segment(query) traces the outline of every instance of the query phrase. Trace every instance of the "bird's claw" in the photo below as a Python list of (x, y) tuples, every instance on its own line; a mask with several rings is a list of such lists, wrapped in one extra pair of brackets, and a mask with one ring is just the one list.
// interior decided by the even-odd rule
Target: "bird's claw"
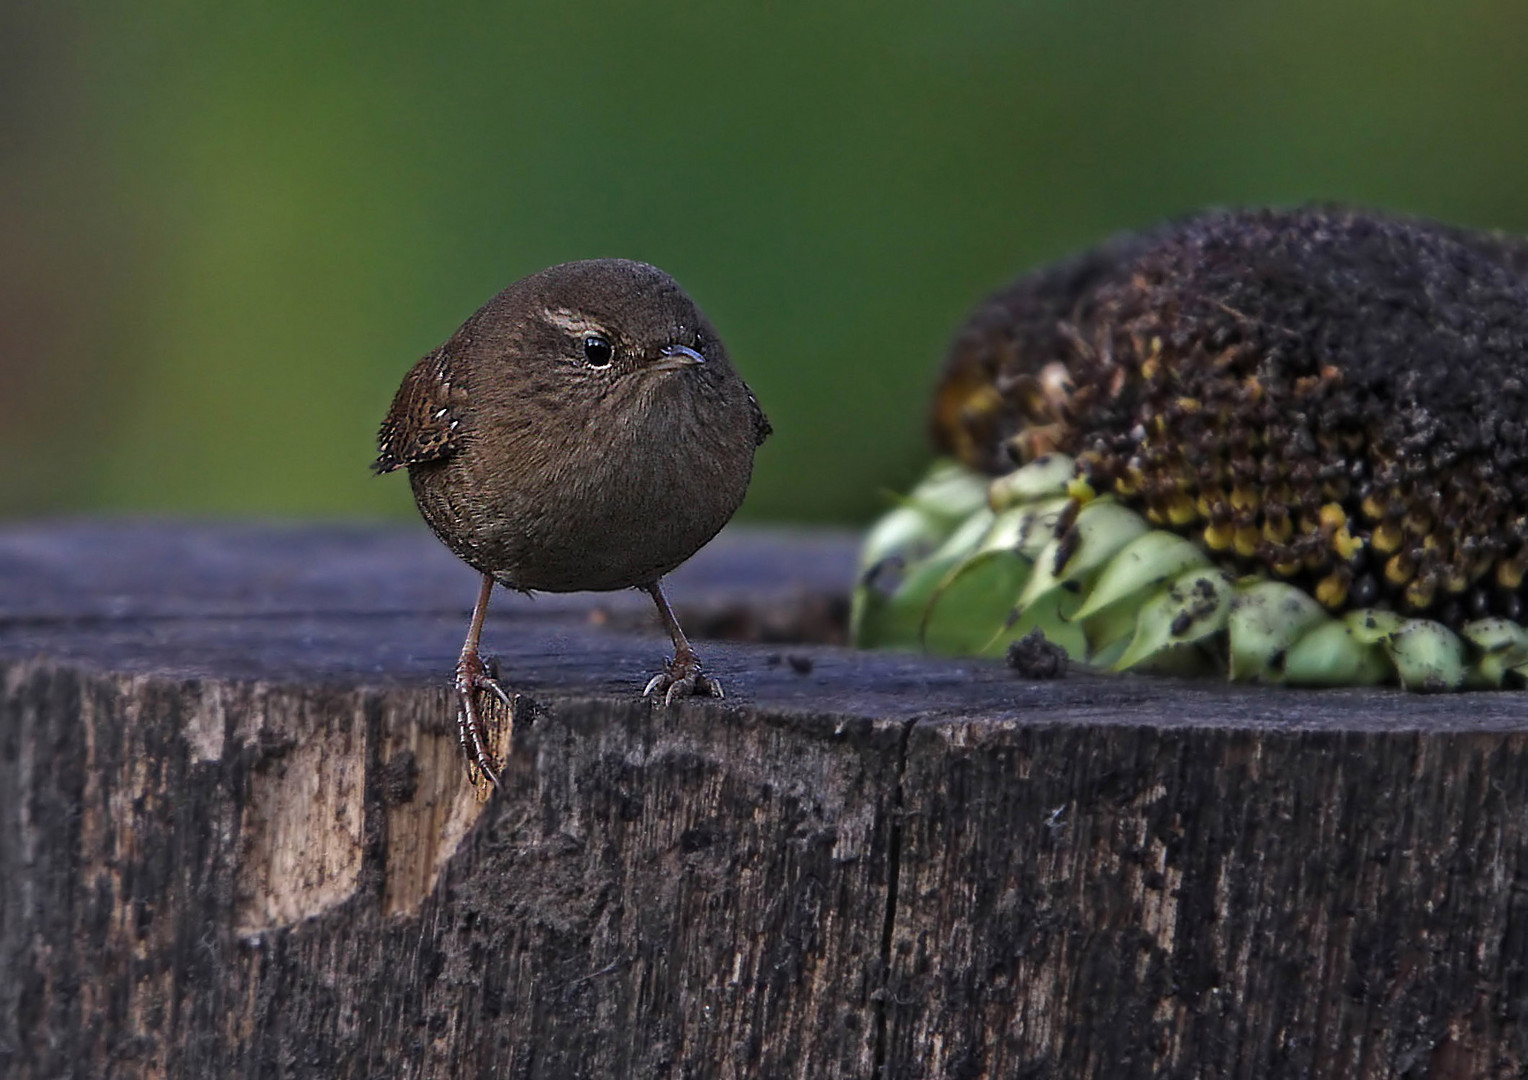
[(458, 663), (453, 686), (458, 699), (458, 726), (459, 740), (471, 774), (474, 770), (494, 788), (499, 787), (501, 764), (489, 744), (497, 742), (498, 724), (491, 729), (478, 705), (477, 694), (482, 691), (489, 694), (503, 706), (512, 731), (514, 715), (514, 700), (498, 682), (493, 672), (476, 652), (462, 655)]
[(684, 658), (677, 657), (669, 662), (665, 670), (651, 678), (642, 695), (648, 697), (663, 691), (665, 705), (671, 705), (676, 698), (690, 696), (724, 698), (725, 694), (719, 682), (703, 673), (699, 661), (692, 656)]

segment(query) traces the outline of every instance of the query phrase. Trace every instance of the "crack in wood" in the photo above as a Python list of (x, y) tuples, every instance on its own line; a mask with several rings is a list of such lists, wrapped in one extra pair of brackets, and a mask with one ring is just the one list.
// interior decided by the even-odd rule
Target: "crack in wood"
[(902, 849), (902, 817), (906, 794), (904, 789), (908, 745), (913, 727), (919, 721), (910, 719), (902, 724), (896, 750), (895, 785), (892, 799), (888, 807), (888, 840), (886, 902), (881, 931), (878, 984), (871, 996), (874, 1028), (874, 1050), (872, 1076), (884, 1080), (887, 1068), (887, 1008), (897, 907)]

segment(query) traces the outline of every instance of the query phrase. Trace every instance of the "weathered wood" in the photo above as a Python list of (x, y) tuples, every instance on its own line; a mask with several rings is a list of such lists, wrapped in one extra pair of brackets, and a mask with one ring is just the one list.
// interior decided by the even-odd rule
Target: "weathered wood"
[(888, 986), (891, 1076), (1522, 1076), (1528, 1059), (1528, 737), (1493, 734), (1114, 728), (958, 721), (914, 726), (904, 771), (893, 962)]
[(1096, 675), (1028, 683), (1002, 667), (778, 642), (832, 636), (853, 554), (845, 537), (733, 532), (675, 576), (675, 603), (693, 624), (775, 643), (706, 642), (703, 654), (730, 698), (663, 709), (635, 697), (664, 651), (640, 596), (496, 597), (484, 641), (523, 698), (505, 792), (479, 805), (464, 782), (444, 682), (475, 590), (472, 575), (418, 530), (81, 524), (0, 530), (0, 1071), (9, 1076), (944, 1076), (1511, 1077), (1528, 1069), (1528, 694), (1410, 696), (1384, 691), (1301, 693)]

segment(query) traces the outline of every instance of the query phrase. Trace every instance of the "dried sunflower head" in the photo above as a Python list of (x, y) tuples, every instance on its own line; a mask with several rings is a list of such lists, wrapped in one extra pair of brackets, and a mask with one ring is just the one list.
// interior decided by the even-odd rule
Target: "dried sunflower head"
[(1099, 495), (1138, 515), (1152, 528), (1188, 539), (1227, 580), (1283, 583), (1331, 615), (1378, 610), (1459, 630), (1490, 617), (1515, 624), (1523, 615), (1528, 543), (1528, 242), (1421, 222), (1336, 209), (1212, 213), (1114, 240), (1087, 254), (1021, 279), (980, 306), (955, 338), (935, 397), (931, 425), (936, 445), (971, 469), (996, 476), (1062, 454), (1076, 462), (1068, 488), (1072, 521), (1057, 521), (1057, 545), (1077, 547), (1077, 509)]

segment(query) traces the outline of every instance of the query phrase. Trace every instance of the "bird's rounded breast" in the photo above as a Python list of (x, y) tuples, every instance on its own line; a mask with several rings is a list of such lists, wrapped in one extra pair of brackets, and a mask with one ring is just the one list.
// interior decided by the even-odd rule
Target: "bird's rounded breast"
[(487, 571), (518, 588), (551, 591), (611, 590), (649, 583), (678, 566), (716, 534), (740, 505), (751, 473), (753, 447), (745, 386), (729, 368), (698, 366), (674, 370), (626, 373), (600, 394), (568, 395), (527, 423), (522, 411), (509, 419), (487, 409), (478, 422), (501, 425), (494, 432), (474, 432), (476, 482), (470, 486), (497, 499), (480, 517), (495, 564)]

